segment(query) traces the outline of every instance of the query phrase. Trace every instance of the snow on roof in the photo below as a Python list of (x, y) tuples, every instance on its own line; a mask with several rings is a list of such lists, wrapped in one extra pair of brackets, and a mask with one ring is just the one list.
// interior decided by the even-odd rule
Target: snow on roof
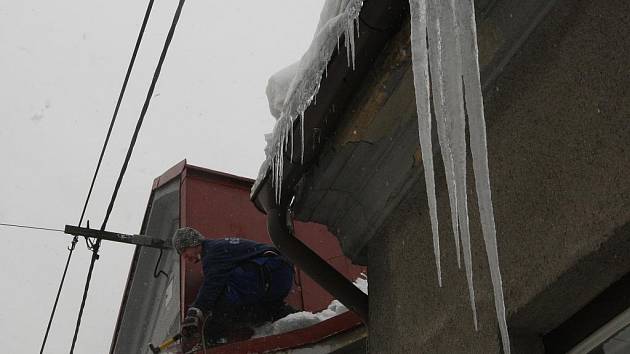
[[(315, 313), (304, 311), (291, 314), (283, 318), (271, 323), (269, 323), (254, 329), (255, 331), (253, 338), (262, 337), (280, 334), (303, 328), (308, 327), (348, 311), (348, 309), (341, 303), (337, 300), (333, 300), (325, 310)], [(363, 275), (354, 281), (354, 284), (365, 293), (368, 294), (368, 281), (366, 275), (362, 274)]]
[[(293, 138), (293, 127), (296, 120), (300, 119), (303, 127), (304, 112), (311, 103), (319, 90), (320, 82), (335, 49), (339, 47), (339, 40), (343, 34), (348, 57), (348, 65), (354, 66), (354, 50), (355, 28), (358, 24), (358, 16), (363, 4), (363, 0), (327, 0), (322, 10), (314, 38), (306, 52), (299, 61), (288, 66), (276, 73), (269, 79), (266, 91), (272, 115), (278, 119), (271, 134), (266, 134), (267, 147), (265, 148), (266, 158), (262, 165), (256, 182), (252, 190), (256, 189), (258, 185), (265, 177), (271, 168), (274, 186), (279, 199), (281, 191), (282, 166), (284, 150)], [(300, 153), (303, 161), (304, 145), (304, 132), (301, 128), (302, 149)]]

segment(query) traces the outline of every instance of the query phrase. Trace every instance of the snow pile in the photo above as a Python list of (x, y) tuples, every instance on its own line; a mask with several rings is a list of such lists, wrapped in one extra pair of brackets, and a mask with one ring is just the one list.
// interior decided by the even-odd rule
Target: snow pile
[(501, 276), (499, 268), (496, 234), (490, 191), (485, 122), (479, 72), (476, 26), (473, 1), (437, 0), (410, 0), (412, 37), (412, 59), (420, 141), (432, 228), (434, 249), (439, 285), (441, 285), (440, 253), (431, 139), (430, 91), (436, 118), (438, 138), (446, 175), (451, 211), (452, 226), (457, 252), (458, 263), (461, 268), (460, 253), (460, 239), (467, 278), (474, 325), (477, 330), (477, 318), (472, 270), (472, 263), (466, 188), (466, 121), (469, 130), (470, 142), (480, 218), (493, 286), (496, 312), (505, 353), (510, 353), (509, 337), (507, 328)]
[[(268, 323), (253, 330), (255, 331), (253, 338), (276, 335), (311, 326), (348, 311), (348, 310), (342, 303), (337, 300), (333, 300), (327, 308), (317, 313), (313, 313), (305, 311), (294, 313), (287, 316), (272, 323)], [(354, 281), (354, 284), (365, 293), (368, 294), (368, 281), (364, 273)]]
[(265, 150), (267, 157), (261, 168), (257, 181), (261, 182), (270, 166), (272, 171), (272, 178), (277, 200), (280, 198), (283, 172), (283, 162), (285, 150), (291, 144), (290, 154), (293, 159), (293, 128), (295, 120), (300, 120), (302, 148), (300, 154), (302, 163), (304, 156), (304, 112), (311, 103), (319, 90), (320, 82), (325, 72), (329, 61), (335, 49), (339, 47), (339, 39), (343, 35), (347, 52), (348, 65), (354, 66), (354, 51), (355, 29), (358, 34), (358, 17), (364, 0), (327, 0), (321, 13), (315, 36), (307, 51), (299, 61), (273, 75), (269, 80), (266, 91), (272, 115), (278, 119), (272, 134), (266, 136), (267, 146)]
[[(412, 64), (414, 77), (419, 133), (432, 229), (434, 249), (439, 286), (442, 286), (434, 171), (431, 136), (432, 132), (431, 105), (435, 113), (438, 140), (446, 174), (453, 234), (459, 267), (463, 256), (474, 326), (478, 328), (473, 281), (466, 181), (466, 128), (468, 126), (479, 212), (493, 287), (496, 311), (505, 353), (510, 353), (509, 338), (507, 327), (489, 179), (485, 122), (479, 72), (476, 26), (473, 0), (409, 0), (411, 13)], [(281, 196), (284, 154), (289, 152), (293, 161), (293, 127), (296, 120), (301, 122), (301, 160), (304, 160), (304, 112), (317, 94), (321, 80), (334, 49), (339, 46), (339, 39), (343, 34), (347, 51), (348, 65), (354, 67), (354, 49), (355, 31), (363, 0), (327, 0), (321, 15), (316, 34), (309, 48), (300, 61), (280, 71), (269, 80), (267, 91), (271, 112), (278, 120), (271, 135), (267, 135), (266, 161), (262, 164), (257, 183), (261, 182), (270, 168), (277, 201)]]
[(341, 303), (335, 300), (327, 307), (329, 308), (317, 313), (313, 313), (305, 311), (291, 314), (275, 322), (266, 324), (255, 329), (254, 338), (275, 335), (284, 333), (303, 328), (308, 327), (333, 317), (339, 314), (346, 312), (348, 310)]

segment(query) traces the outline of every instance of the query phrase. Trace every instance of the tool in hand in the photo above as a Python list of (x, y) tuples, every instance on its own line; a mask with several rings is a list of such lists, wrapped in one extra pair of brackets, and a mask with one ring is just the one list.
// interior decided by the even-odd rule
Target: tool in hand
[(150, 342), (149, 347), (152, 353), (159, 353), (168, 348), (182, 337), (180, 333), (177, 334), (161, 343), (160, 345), (156, 347), (151, 344)]

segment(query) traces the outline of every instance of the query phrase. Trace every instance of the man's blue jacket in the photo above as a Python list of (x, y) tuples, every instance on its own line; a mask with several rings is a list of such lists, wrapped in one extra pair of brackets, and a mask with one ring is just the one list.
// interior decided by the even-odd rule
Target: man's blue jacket
[(215, 303), (224, 290), (230, 271), (242, 264), (244, 262), (257, 257), (268, 251), (279, 252), (273, 246), (235, 237), (230, 237), (223, 239), (210, 239), (202, 241), (202, 255), (203, 282), (195, 300), (191, 306), (198, 308), (205, 314), (207, 314), (214, 309)]

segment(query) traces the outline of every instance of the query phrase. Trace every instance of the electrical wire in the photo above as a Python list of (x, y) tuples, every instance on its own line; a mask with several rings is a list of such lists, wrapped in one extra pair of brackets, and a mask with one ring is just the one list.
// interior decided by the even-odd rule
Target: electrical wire
[(117, 182), (101, 228), (102, 231), (107, 223), (112, 210), (124, 175), (126, 170), (141, 127), (147, 112), (149, 105), (151, 99), (161, 71), (162, 66), (164, 61), (173, 36), (175, 28), (179, 19), (183, 5), (186, 0), (179, 0), (179, 2), (161, 54), (149, 89), (139, 118), (126, 156)]
[[(125, 91), (134, 65), (138, 50), (142, 40), (154, 2), (154, 0), (149, 0), (149, 1), (137, 39), (134, 48), (120, 92), (108, 130), (91, 183), (81, 215), (78, 225), (80, 227), (86, 211), (100, 167), (112, 132)], [(89, 248), (95, 244), (89, 242), (89, 238), (85, 238)]]
[(155, 265), (153, 276), (154, 278), (158, 278), (160, 275), (164, 275), (166, 278), (166, 280), (169, 280), (169, 277), (167, 273), (160, 269), (158, 272), (158, 267), (160, 263), (161, 259), (163, 255), (163, 249), (160, 249), (158, 259)]
[[(154, 0), (149, 1), (134, 49), (127, 70), (112, 117), (108, 130), (88, 192), (81, 214), (78, 226), (80, 227), (83, 221), (85, 214), (102, 161), (111, 135), (128, 82), (137, 54), (152, 8)], [(60, 295), (62, 289), (64, 284), (68, 266), (77, 242), (79, 238), (75, 235), (69, 248), (69, 253), (63, 274), (60, 283), (55, 301), (51, 313), (40, 351), (40, 354), (44, 351), (45, 347)], [(88, 248), (93, 248), (94, 244), (87, 237), (85, 238)]]
[(48, 336), (52, 322), (60, 296), (63, 285), (67, 272), (70, 261), (77, 242), (78, 242), (78, 238), (75, 236), (72, 241), (71, 245), (68, 249), (69, 251), (67, 259), (61, 280), (54, 303), (50, 318), (47, 327), (40, 351), (40, 354), (43, 353)]
[(100, 247), (101, 239), (98, 239), (95, 243), (92, 249), (92, 256), (85, 285), (82, 300), (78, 317), (71, 347), (70, 354), (74, 353), (74, 350), (78, 336), (78, 332), (79, 330), (87, 296), (94, 268), (95, 262), (99, 257), (98, 252)]
[[(70, 251), (65, 265), (62, 277), (61, 284), (58, 290), (53, 307), (51, 318), (49, 321), (40, 352), (42, 354), (46, 343), (54, 313), (57, 306), (61, 291), (63, 282), (65, 279), (70, 261), (72, 254), (78, 240), (76, 236), (75, 236), (71, 243), (71, 245), (68, 249)], [(23, 225), (4, 223), (0, 223), (0, 227), (1, 226), (30, 229), (48, 231), (59, 232), (63, 232), (65, 230)]]
[(58, 229), (49, 228), (32, 226), (26, 225), (13, 224), (5, 223), (0, 223), (0, 226), (12, 227), (17, 228), (21, 228), (39, 230), (47, 231), (60, 232), (64, 232), (64, 230)]
[[(101, 231), (105, 230), (109, 218), (114, 205), (121, 184), (134, 148), (137, 137), (150, 103), (151, 98), (161, 71), (162, 66), (164, 61), (183, 7), (185, 0), (180, 0), (176, 10), (161, 54), (150, 86), (139, 118), (122, 167), (104, 219), (101, 227)], [(77, 338), (83, 312), (89, 288), (95, 261), (99, 258), (98, 251), (100, 247), (101, 239), (97, 239), (92, 250), (93, 253), (87, 278), (76, 326), (71, 349), (69, 354), (73, 353)]]

